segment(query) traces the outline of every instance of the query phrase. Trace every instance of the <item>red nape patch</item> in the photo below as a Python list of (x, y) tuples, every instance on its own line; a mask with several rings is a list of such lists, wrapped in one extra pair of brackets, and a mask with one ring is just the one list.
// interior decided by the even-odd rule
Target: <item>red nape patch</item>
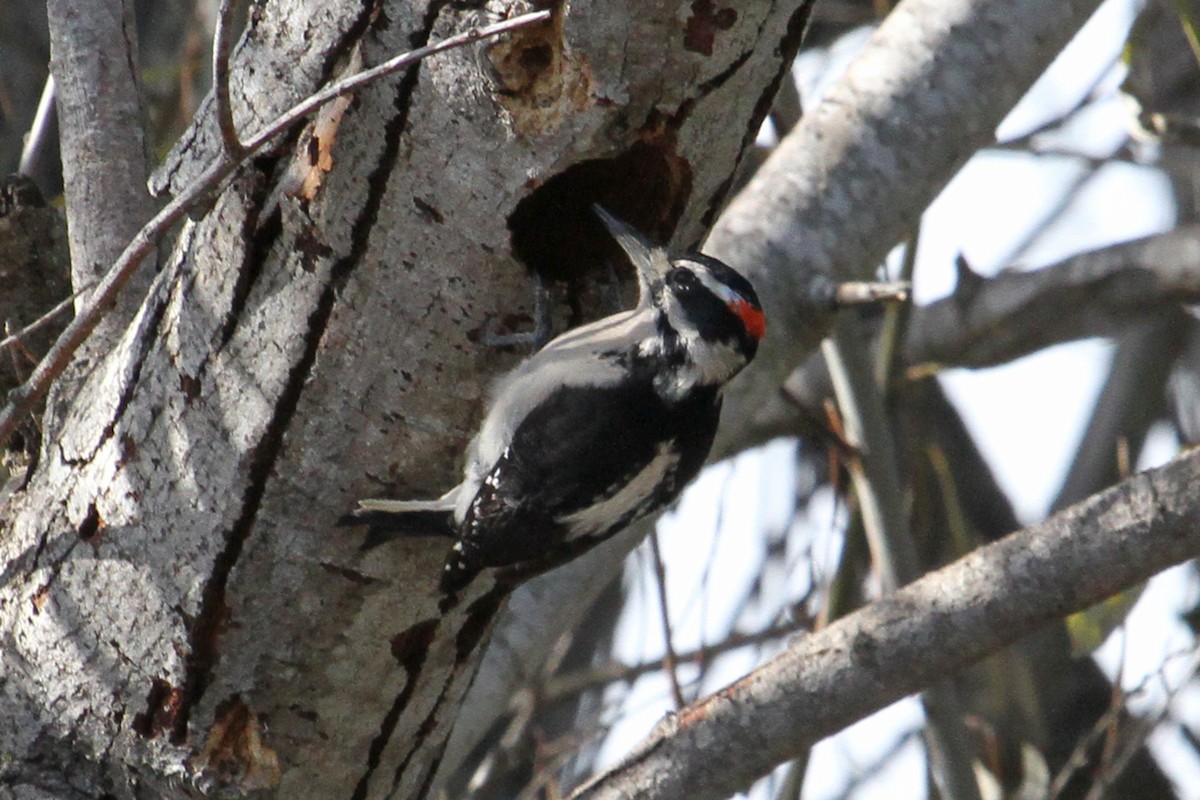
[(765, 334), (766, 326), (764, 313), (758, 308), (743, 300), (737, 300), (729, 304), (729, 308), (739, 317), (748, 333), (757, 340), (761, 340)]

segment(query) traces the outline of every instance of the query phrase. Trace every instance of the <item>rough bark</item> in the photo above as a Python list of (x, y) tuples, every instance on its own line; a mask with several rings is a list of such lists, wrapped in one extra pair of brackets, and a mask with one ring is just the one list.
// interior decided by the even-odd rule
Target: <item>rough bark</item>
[(1077, 611), (1200, 552), (1200, 506), (1192, 489), (1200, 476), (1200, 457), (1190, 453), (1162, 468), (1138, 476), (1035, 525), (978, 550), (814, 634), (792, 639), (785, 652), (739, 681), (667, 718), (625, 761), (573, 794), (573, 800), (612, 798), (723, 798), (743, 788), (778, 764), (802, 752), (823, 737), (1073, 611)]
[[(59, 211), (46, 205), (43, 197), (30, 179), (20, 176), (11, 176), (0, 182), (0, 284), (10, 289), (0, 293), (0, 317), (5, 339), (24, 331), (15, 345), (0, 357), (0, 394), (6, 394), (23, 382), (65, 324), (68, 315), (63, 313), (34, 330), (26, 331), (70, 293), (69, 262), (65, 221)], [(14, 435), (0, 438), (0, 504), (9, 491), (22, 482), (39, 448), (40, 430), (34, 419), (26, 419)]]
[[(802, 427), (792, 403), (779, 392), (787, 376), (813, 352), (831, 321), (810, 303), (813, 288), (822, 289), (835, 265), (873, 265), (914, 225), (918, 216), (972, 152), (993, 142), (996, 125), (1094, 10), (1097, 3), (991, 2), (950, 0), (903, 4), (896, 10), (902, 17), (875, 36), (862, 60), (832, 94), (834, 104), (812, 110), (774, 153), (752, 183), (721, 216), (704, 249), (751, 273), (769, 312), (768, 338), (754, 365), (731, 386), (714, 455), (722, 458), (776, 436), (794, 434)], [(590, 600), (589, 588), (621, 568), (620, 551), (594, 553), (531, 584), (520, 614), (507, 614), (498, 625), (539, 632), (524, 647), (489, 651), (469, 704), (481, 730), (507, 709), (507, 700), (542, 659), (538, 642), (550, 642), (583, 613), (577, 606)], [(1028, 18), (1042, 19), (1038, 37), (1029, 37)]]
[[(33, 323), (70, 293), (69, 260), (67, 253), (65, 224), (59, 211), (48, 206), (34, 184), (27, 179), (15, 176), (0, 181), (0, 284), (11, 289), (0, 294), (0, 324), (14, 333)], [(5, 358), (0, 365), (0, 392), (6, 393), (21, 383), (38, 358), (52, 344), (55, 334), (62, 328), (63, 320), (59, 318), (56, 323), (25, 336), (11, 359)]]
[[(0, 549), (0, 635), (6, 655), (0, 693), (5, 786), (71, 796), (176, 797), (193, 785), (206, 790), (269, 790), (282, 797), (417, 797), (427, 792), (499, 599), (485, 586), (439, 619), (434, 588), (445, 545), (417, 539), (362, 553), (358, 535), (332, 527), (360, 496), (436, 494), (455, 481), (460, 452), (478, 420), (489, 379), (515, 360), (478, 344), (480, 331), (528, 317), (529, 288), (513, 252), (550, 277), (587, 279), (580, 267), (606, 245), (587, 208), (598, 200), (658, 237), (698, 238), (797, 48), (807, 3), (758, 1), (711, 18), (688, 2), (569, 5), (543, 28), (441, 56), (330, 108), (233, 176), (205, 216), (189, 223), (135, 318), (68, 408), (30, 484), (10, 505)], [(324, 81), (478, 21), (525, 7), (494, 1), (482, 12), (443, 2), (370, 5), (279, 2), (256, 7), (233, 60), (234, 119), (248, 131)], [(197, 125), (159, 175), (158, 188), (182, 187), (215, 153), (214, 127)]]

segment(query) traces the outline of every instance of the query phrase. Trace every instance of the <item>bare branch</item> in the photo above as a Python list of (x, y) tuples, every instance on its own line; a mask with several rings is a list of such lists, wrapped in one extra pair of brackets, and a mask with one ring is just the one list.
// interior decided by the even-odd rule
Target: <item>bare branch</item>
[(230, 97), (229, 78), (230, 31), (234, 7), (236, 0), (220, 0), (217, 14), (213, 39), (213, 93), (215, 101), (218, 126), (227, 154), (232, 158), (236, 159), (240, 157), (244, 148), (238, 136), (233, 116)]
[(53, 74), (47, 76), (34, 118), (29, 131), (26, 135), (19, 163), (18, 174), (29, 175), (35, 170), (42, 150), (42, 146), (55, 106), (56, 87)]
[[(640, 677), (663, 669), (663, 660), (658, 659), (630, 665), (614, 662), (599, 665), (590, 669), (550, 676), (538, 694), (545, 700), (553, 702), (579, 694), (590, 689), (602, 688), (612, 683), (632, 681)], [(807, 624), (789, 622), (775, 625), (753, 633), (731, 633), (720, 641), (695, 649), (676, 654), (677, 663), (685, 663), (703, 661), (737, 649), (769, 643), (807, 630)]]
[[(1118, 682), (1114, 687), (1112, 704), (1096, 721), (1090, 732), (1079, 740), (1074, 750), (1051, 783), (1047, 796), (1049, 800), (1059, 799), (1072, 777), (1088, 765), (1088, 751), (1101, 739), (1114, 733), (1121, 734), (1118, 753), (1109, 755), (1109, 760), (1100, 766), (1087, 796), (1089, 800), (1097, 794), (1102, 798), (1138, 750), (1144, 746), (1147, 738), (1170, 714), (1172, 704), (1177, 697), (1190, 683), (1200, 666), (1200, 651), (1194, 648), (1189, 651), (1166, 656), (1157, 670), (1149, 674), (1136, 686), (1128, 690), (1123, 689)], [(1167, 685), (1165, 671), (1168, 665), (1178, 657), (1185, 658), (1182, 675), (1174, 687), (1167, 689), (1165, 701), (1158, 711), (1139, 718), (1128, 710), (1128, 699), (1144, 693), (1151, 681)], [(1130, 730), (1122, 731), (1127, 726)]]
[[(848, 316), (839, 319), (832, 336), (822, 344), (845, 424), (846, 436), (859, 455), (848, 462), (874, 565), (879, 572), (885, 594), (919, 577), (922, 570), (914, 543), (889, 420), (858, 320)], [(928, 717), (927, 736), (931, 771), (944, 796), (961, 800), (980, 797), (973, 771), (972, 757), (954, 684), (945, 678), (928, 687), (921, 697)]]
[[(130, 0), (110, 0), (81, 4), (65, 0), (50, 0), (47, 5), (53, 72), (55, 80), (73, 286), (78, 287), (96, 280), (106, 266), (116, 260), (129, 240), (153, 213), (153, 202), (145, 187), (149, 164), (138, 82), (136, 34)], [(119, 311), (122, 318), (130, 317), (138, 299), (130, 298)], [(149, 286), (149, 270), (142, 281)], [(105, 305), (110, 305), (117, 299), (114, 295)], [(84, 294), (79, 305), (89, 300)]]
[(838, 308), (859, 305), (867, 305), (888, 302), (903, 302), (907, 300), (911, 291), (911, 285), (910, 281), (876, 282), (847, 281), (836, 286), (834, 301)]
[(1051, 510), (1061, 509), (1127, 477), (1130, 471), (1122, 469), (1118, 455), (1120, 442), (1124, 442), (1133, 454), (1140, 453), (1148, 430), (1157, 420), (1170, 417), (1167, 408), (1167, 384), (1191, 331), (1186, 311), (1179, 310), (1155, 315), (1119, 338), (1105, 384), (1098, 396), (1086, 429), (1061, 488), (1051, 505)]
[[(1085, 253), (1031, 273), (1006, 272), (990, 279), (972, 280), (946, 299), (914, 309), (906, 349), (908, 364), (927, 369), (934, 365), (981, 367), (1004, 363), (1057, 343), (1092, 336), (1111, 335), (1163, 306), (1200, 301), (1200, 227), (1193, 226)], [(1077, 313), (1064, 313), (1065, 309), (1078, 309)]]
[(53, 380), (61, 373), (75, 352), (94, 329), (145, 256), (153, 251), (166, 232), (189, 211), (198, 205), (245, 160), (276, 136), (330, 100), (352, 92), (373, 81), (389, 75), (431, 55), (548, 20), (549, 11), (538, 11), (487, 26), (474, 28), (441, 41), (397, 56), (380, 65), (333, 84), (316, 93), (283, 114), (246, 142), (239, 160), (223, 154), (208, 166), (186, 191), (178, 195), (135, 235), (98, 285), (87, 306), (80, 311), (24, 384), (10, 393), (9, 403), (0, 414), (0, 442), (9, 436), (19, 422), (45, 394)]
[[(726, 418), (745, 421), (723, 427), (713, 451), (719, 457), (793, 428), (795, 413), (776, 391), (796, 365), (812, 352), (829, 328), (828, 315), (801, 302), (819, 280), (861, 279), (877, 266), (896, 243), (911, 235), (928, 203), (975, 152), (993, 143), (997, 124), (1099, 5), (1098, 0), (1077, 0), (1050, 4), (1037, 0), (905, 0), (882, 23), (865, 50), (817, 108), (806, 115), (720, 219), (707, 244), (707, 251), (747, 272), (763, 300), (770, 326), (756, 361), (727, 391)], [(1039, 36), (1028, 36), (1028, 19), (1039, 19)]]
[(657, 597), (665, 644), (664, 649), (663, 668), (668, 678), (673, 700), (677, 709), (686, 705), (677, 670), (679, 662), (674, 645), (674, 639), (666, 591), (666, 573), (658, 537), (658, 533), (655, 531), (650, 534), (650, 539), (654, 568)]
[(921, 570), (908, 522), (892, 438), (882, 396), (875, 385), (864, 338), (857, 322), (853, 317), (842, 317), (838, 322), (831, 337), (824, 342), (822, 348), (836, 394), (847, 441), (856, 454), (849, 466), (859, 504), (875, 570), (879, 573), (884, 592), (891, 592), (918, 577)]
[(0, 350), (20, 344), (32, 333), (46, 326), (60, 315), (70, 310), (78, 296), (92, 288), (95, 284), (87, 284), (60, 302), (37, 319), (0, 341)]
[(247, 155), (251, 154), (296, 122), (306, 117), (330, 100), (349, 94), (370, 83), (399, 71), (418, 61), (444, 51), (468, 45), (485, 38), (489, 38), (549, 20), (551, 15), (549, 11), (536, 11), (486, 26), (473, 28), (440, 41), (397, 56), (375, 67), (363, 71), (323, 88), (281, 115), (272, 123), (245, 143)]
[[(1200, 504), (1193, 489), (1200, 479), (1200, 455), (1190, 453), (1158, 469), (1140, 475), (1048, 519), (980, 549), (812, 635), (793, 639), (784, 653), (740, 681), (668, 718), (623, 762), (574, 793), (575, 800), (637, 796), (643, 799), (685, 797), (698, 799), (726, 797), (824, 737), (910, 693), (976, 661), (1065, 614), (1081, 610), (1200, 552)], [(714, 749), (726, 755), (713, 760)]]

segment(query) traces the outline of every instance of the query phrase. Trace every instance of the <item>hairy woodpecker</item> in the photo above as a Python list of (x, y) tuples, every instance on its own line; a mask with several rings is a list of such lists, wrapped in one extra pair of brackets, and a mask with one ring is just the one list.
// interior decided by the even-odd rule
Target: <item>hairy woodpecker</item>
[(704, 465), (717, 428), (723, 386), (753, 359), (766, 325), (755, 291), (744, 277), (715, 258), (695, 253), (674, 261), (632, 228), (597, 206), (596, 212), (635, 266), (640, 286), (637, 307), (569, 331), (552, 340), (498, 382), (481, 429), (469, 445), (463, 481), (436, 501), (363, 500), (345, 524), (370, 524), (375, 539), (397, 533), (443, 532), (455, 537), (441, 576), (444, 609), (483, 569), (502, 568), (497, 576), (515, 583), (562, 564), (674, 500)]

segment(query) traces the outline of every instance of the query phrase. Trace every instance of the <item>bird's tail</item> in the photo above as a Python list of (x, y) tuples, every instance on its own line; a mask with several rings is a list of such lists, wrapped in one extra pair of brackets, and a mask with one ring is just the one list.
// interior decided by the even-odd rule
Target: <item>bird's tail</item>
[(365, 499), (359, 501), (359, 512), (382, 512), (394, 514), (408, 514), (413, 513), (442, 511), (453, 512), (455, 503), (454, 498), (448, 495), (434, 500), (413, 500), (405, 501), (385, 499)]

